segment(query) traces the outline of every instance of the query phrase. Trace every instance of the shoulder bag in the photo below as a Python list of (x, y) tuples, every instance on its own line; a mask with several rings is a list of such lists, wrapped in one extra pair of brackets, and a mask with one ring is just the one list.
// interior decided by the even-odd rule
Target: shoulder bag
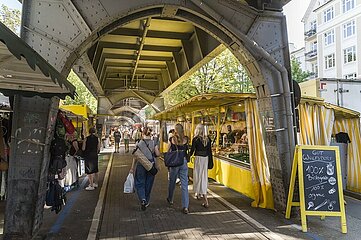
[[(184, 162), (184, 158), (186, 157), (186, 151), (184, 150), (179, 150), (177, 145), (174, 146), (176, 146), (176, 150), (172, 152), (170, 147), (169, 151), (164, 153), (164, 162), (166, 167), (177, 167), (181, 166)], [(174, 144), (172, 143), (171, 143), (172, 145)]]

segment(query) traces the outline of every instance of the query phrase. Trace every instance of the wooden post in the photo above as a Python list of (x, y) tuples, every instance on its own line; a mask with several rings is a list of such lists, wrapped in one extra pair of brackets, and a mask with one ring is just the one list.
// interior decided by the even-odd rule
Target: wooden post
[(217, 118), (216, 134), (216, 153), (220, 152), (219, 151), (219, 147), (220, 135), (221, 128), (220, 130), (221, 120), (220, 122), (221, 114), (220, 109), (219, 107)]
[(192, 113), (192, 117), (191, 122), (192, 120), (191, 125), (191, 138), (190, 140), (191, 142), (194, 136), (195, 124), (195, 115), (193, 111)]

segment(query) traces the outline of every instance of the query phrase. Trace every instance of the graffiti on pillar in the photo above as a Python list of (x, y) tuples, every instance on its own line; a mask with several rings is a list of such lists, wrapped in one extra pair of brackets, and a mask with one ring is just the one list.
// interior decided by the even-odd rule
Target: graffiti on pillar
[(36, 172), (35, 168), (31, 167), (21, 167), (20, 169), (19, 167), (18, 173), (20, 177), (21, 175), (21, 178), (26, 179), (35, 179), (36, 177)]
[(37, 123), (41, 122), (41, 117), (39, 113), (26, 112), (24, 118), (24, 123), (27, 124), (39, 124)]
[(34, 154), (36, 155), (42, 153), (43, 149), (45, 145), (44, 143), (41, 143), (40, 139), (43, 139), (44, 131), (45, 133), (45, 128), (42, 127), (38, 128), (34, 128), (24, 127), (22, 128), (18, 128), (15, 132), (15, 136), (17, 148), (22, 154)]
[(264, 112), (262, 115), (262, 120), (263, 126), (266, 132), (271, 131), (273, 131), (275, 128), (274, 122), (273, 113), (269, 112)]

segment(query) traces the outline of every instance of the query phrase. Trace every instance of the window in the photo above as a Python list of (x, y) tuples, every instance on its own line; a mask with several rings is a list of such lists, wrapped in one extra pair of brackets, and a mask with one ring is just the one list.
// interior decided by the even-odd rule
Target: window
[(311, 44), (311, 51), (317, 51), (317, 41), (313, 42)]
[(348, 63), (351, 62), (356, 61), (356, 48), (357, 47), (354, 46), (344, 49), (344, 63)]
[(355, 0), (342, 0), (342, 5), (343, 13), (344, 13), (354, 8), (355, 6)]
[(344, 75), (344, 78), (347, 79), (356, 79), (357, 75), (356, 73), (352, 73)]
[(346, 38), (351, 36), (355, 34), (355, 22), (354, 20), (344, 24), (343, 27), (343, 37)]
[(316, 30), (317, 28), (317, 23), (315, 19), (314, 21), (310, 22), (310, 30)]
[(325, 69), (329, 69), (330, 68), (335, 67), (335, 54), (331, 54), (326, 56), (325, 57)]
[(327, 46), (333, 43), (334, 43), (334, 30), (330, 30), (332, 31), (329, 31), (324, 34), (325, 40), (325, 46)]
[(312, 63), (311, 66), (311, 72), (317, 74), (318, 72), (318, 67), (317, 63)]
[(324, 22), (327, 22), (333, 19), (334, 17), (334, 11), (333, 7), (330, 8), (324, 11)]

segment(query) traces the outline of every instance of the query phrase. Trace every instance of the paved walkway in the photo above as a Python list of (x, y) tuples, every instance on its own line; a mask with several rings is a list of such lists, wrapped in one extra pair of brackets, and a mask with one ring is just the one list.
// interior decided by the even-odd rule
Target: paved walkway
[[(163, 168), (156, 178), (151, 200), (150, 206), (145, 212), (141, 210), (135, 194), (123, 194), (123, 185), (129, 170), (132, 158), (130, 154), (125, 154), (122, 147), (120, 154), (113, 154), (113, 161), (108, 161), (113, 151), (111, 148), (104, 150), (100, 156), (100, 187), (94, 191), (85, 191), (86, 179), (81, 178), (82, 186), (77, 190), (67, 193), (68, 203), (58, 215), (48, 209), (44, 210), (43, 226), (36, 239), (57, 240), (75, 239), (80, 240), (92, 240), (101, 239), (105, 240), (122, 239), (271, 239), (285, 239), (289, 240), (304, 239), (348, 239), (353, 240), (360, 239), (361, 209), (361, 201), (347, 198), (348, 203), (346, 209), (347, 216), (348, 234), (344, 234), (340, 232), (339, 218), (328, 217), (323, 222), (317, 217), (308, 217), (309, 233), (303, 233), (300, 229), (300, 219), (295, 217), (290, 220), (285, 219), (283, 213), (250, 207), (251, 200), (244, 196), (228, 188), (211, 181), (209, 185), (210, 201), (210, 208), (206, 209), (201, 206), (201, 202), (190, 197), (190, 214), (184, 215), (181, 211), (180, 187), (176, 188), (174, 207), (169, 207), (165, 199), (167, 195), (167, 168)], [(193, 195), (191, 182), (190, 184), (190, 196)]]
[(180, 187), (177, 187), (174, 199), (174, 206), (170, 207), (166, 202), (167, 190), (167, 170), (165, 167), (157, 174), (151, 197), (150, 205), (146, 211), (141, 211), (140, 206), (135, 194), (123, 194), (123, 184), (127, 176), (132, 159), (131, 155), (118, 154), (114, 154), (113, 162), (111, 170), (104, 208), (104, 212), (100, 228), (99, 239), (164, 239), (254, 239), (268, 239), (267, 234), (260, 229), (243, 219), (232, 210), (215, 199), (210, 199), (210, 206), (207, 210), (201, 206), (201, 201), (191, 198), (190, 201), (190, 214), (186, 215), (181, 212), (181, 204)]

